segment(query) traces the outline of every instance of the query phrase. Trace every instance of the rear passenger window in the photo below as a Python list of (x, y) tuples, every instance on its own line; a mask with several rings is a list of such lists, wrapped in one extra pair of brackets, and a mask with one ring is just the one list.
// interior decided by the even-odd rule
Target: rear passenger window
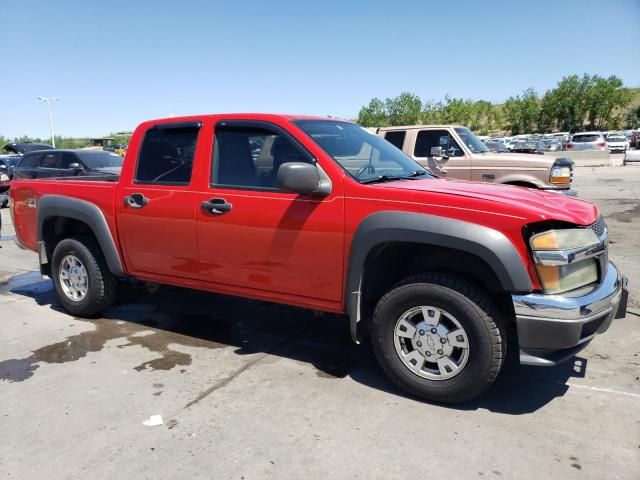
[(59, 168), (58, 163), (59, 165), (60, 153), (47, 153), (42, 156), (39, 164), (40, 168), (53, 168), (51, 169)]
[(139, 154), (135, 180), (141, 183), (153, 183), (175, 185), (186, 185), (190, 183), (198, 134), (200, 129), (200, 123), (191, 125), (161, 125), (153, 127), (146, 132)]
[(228, 126), (216, 126), (211, 183), (219, 185), (223, 185), (258, 188), (277, 188), (277, 171), (281, 164), (289, 162), (299, 162), (312, 163), (310, 157), (286, 137), (274, 130), (256, 127)]
[(38, 166), (40, 157), (43, 154), (39, 153), (37, 154), (25, 154), (19, 162), (17, 167), (22, 168), (34, 168)]
[(390, 131), (386, 133), (384, 138), (398, 148), (402, 150), (406, 134), (406, 131)]

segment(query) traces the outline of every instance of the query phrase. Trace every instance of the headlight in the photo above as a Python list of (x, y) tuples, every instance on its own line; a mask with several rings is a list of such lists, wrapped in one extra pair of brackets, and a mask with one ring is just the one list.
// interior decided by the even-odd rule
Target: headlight
[(540, 281), (545, 292), (550, 294), (564, 292), (582, 287), (598, 280), (598, 273), (596, 261), (593, 257), (601, 252), (606, 247), (592, 230), (586, 229), (574, 229), (552, 230), (532, 236), (529, 240)]
[(554, 294), (570, 291), (595, 282), (598, 280), (597, 268), (595, 259), (589, 259), (573, 264), (558, 266), (552, 266), (536, 265), (537, 272), (545, 293)]
[(530, 245), (533, 250), (563, 250), (580, 248), (598, 244), (599, 240), (595, 233), (590, 229), (565, 229), (561, 230), (552, 230), (532, 236), (530, 240)]
[(558, 184), (569, 184), (571, 181), (571, 167), (567, 166), (554, 166), (551, 170), (549, 182), (551, 183)]
[(4, 173), (1, 173), (0, 176), (0, 181), (5, 182), (5, 181), (9, 181), (10, 179), (8, 175)]

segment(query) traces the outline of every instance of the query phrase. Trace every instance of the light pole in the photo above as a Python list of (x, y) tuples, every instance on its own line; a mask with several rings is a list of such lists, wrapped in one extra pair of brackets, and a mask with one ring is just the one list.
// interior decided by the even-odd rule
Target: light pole
[(36, 98), (47, 103), (48, 107), (49, 118), (51, 138), (52, 145), (55, 149), (55, 144), (53, 124), (52, 118), (51, 101), (59, 101), (59, 97), (45, 97), (39, 96)]

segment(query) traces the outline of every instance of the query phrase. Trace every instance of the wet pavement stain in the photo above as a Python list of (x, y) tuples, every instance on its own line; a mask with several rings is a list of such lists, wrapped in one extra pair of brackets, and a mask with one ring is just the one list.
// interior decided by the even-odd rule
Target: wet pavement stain
[[(136, 371), (176, 369), (180, 373), (185, 373), (192, 362), (191, 355), (180, 350), (180, 346), (214, 349), (231, 347), (236, 355), (254, 355), (240, 370), (231, 372), (219, 382), (209, 387), (187, 405), (190, 406), (217, 389), (223, 387), (244, 371), (268, 356), (287, 357), (306, 362), (314, 366), (319, 377), (330, 379), (340, 379), (348, 376), (355, 361), (353, 347), (345, 334), (347, 324), (338, 316), (326, 315), (318, 316), (309, 311), (262, 302), (235, 298), (171, 287), (162, 287), (157, 293), (140, 292), (106, 310), (103, 318), (95, 319), (75, 318), (76, 322), (90, 324), (92, 330), (68, 336), (65, 340), (39, 348), (25, 358), (15, 358), (0, 362), (0, 381), (21, 382), (32, 377), (42, 364), (61, 364), (75, 361), (102, 350), (110, 340), (122, 339), (112, 346), (115, 351), (136, 345), (158, 355), (131, 368)], [(0, 286), (0, 294), (19, 294), (33, 299), (40, 305), (64, 313), (57, 300), (50, 280), (42, 278), (38, 272), (29, 272), (11, 277), (6, 285)], [(154, 384), (153, 396), (163, 395), (164, 388)]]
[[(31, 378), (41, 363), (58, 364), (76, 361), (90, 353), (102, 350), (108, 341), (123, 338), (129, 342), (117, 348), (124, 348), (138, 345), (161, 356), (134, 367), (135, 371), (149, 370), (170, 370), (177, 366), (186, 366), (191, 364), (191, 355), (169, 348), (170, 344), (192, 347), (217, 348), (227, 347), (226, 344), (154, 328), (148, 325), (159, 322), (152, 314), (141, 323), (133, 323), (103, 318), (94, 320), (76, 319), (91, 324), (96, 328), (68, 337), (62, 341), (34, 350), (30, 356), (22, 359), (11, 359), (0, 362), (0, 380), (11, 382), (20, 382)], [(179, 322), (183, 329), (189, 329), (190, 324), (207, 323), (209, 331), (215, 323), (207, 316), (187, 315), (168, 316), (171, 321)], [(167, 316), (163, 314), (163, 320), (167, 321)]]

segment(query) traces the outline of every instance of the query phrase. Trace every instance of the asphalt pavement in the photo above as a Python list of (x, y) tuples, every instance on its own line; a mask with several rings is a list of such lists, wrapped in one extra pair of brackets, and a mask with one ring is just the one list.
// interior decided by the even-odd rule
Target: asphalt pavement
[(629, 278), (632, 289), (628, 313), (569, 363), (553, 368), (519, 367), (512, 352), (494, 387), (477, 401), (451, 408), (411, 399), (392, 385), (377, 366), (368, 346), (351, 344), (345, 319), (289, 307), (167, 287), (151, 293), (141, 291), (122, 299), (101, 318), (88, 320), (65, 315), (56, 301), (50, 281), (39, 277), (36, 253), (18, 250), (11, 240), (13, 231), (7, 209), (1, 210), (3, 225), (0, 247), (0, 478), (35, 479), (189, 478), (242, 479), (411, 478), (640, 479), (640, 164), (624, 167), (577, 167), (574, 182), (580, 196), (598, 203), (610, 228), (610, 257)]

